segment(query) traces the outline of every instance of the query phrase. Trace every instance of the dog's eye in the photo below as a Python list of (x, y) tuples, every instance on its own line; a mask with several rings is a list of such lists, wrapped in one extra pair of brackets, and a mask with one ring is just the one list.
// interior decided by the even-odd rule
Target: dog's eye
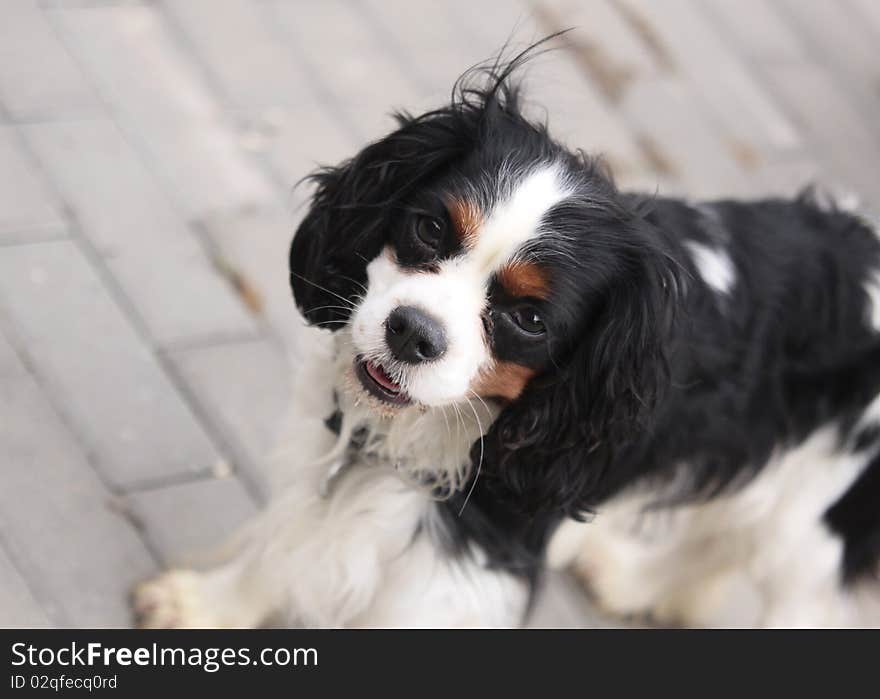
[(511, 312), (511, 317), (519, 328), (527, 333), (535, 335), (543, 334), (546, 331), (544, 323), (538, 311), (533, 307), (523, 307)]
[(444, 231), (444, 226), (441, 220), (433, 217), (425, 216), (421, 216), (416, 225), (416, 235), (421, 243), (427, 247), (435, 250), (439, 245), (442, 239)]

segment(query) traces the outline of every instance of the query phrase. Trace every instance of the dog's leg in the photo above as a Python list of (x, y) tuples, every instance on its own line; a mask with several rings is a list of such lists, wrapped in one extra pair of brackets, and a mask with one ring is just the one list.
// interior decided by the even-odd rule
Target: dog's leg
[(452, 557), (422, 530), (403, 554), (389, 564), (382, 582), (369, 606), (349, 622), (348, 626), (366, 628), (440, 628), (513, 627), (522, 624), (528, 596), (527, 583), (505, 572), (490, 568), (480, 559), (478, 550), (472, 548), (468, 554)]
[(280, 448), (273, 462), (273, 480), (278, 497), (240, 532), (228, 550), (234, 552), (218, 566), (207, 571), (171, 570), (134, 588), (132, 603), (138, 625), (149, 628), (178, 627), (250, 627), (258, 625), (275, 613), (289, 611), (290, 597), (285, 574), (295, 579), (321, 575), (311, 563), (296, 553), (320, 529), (328, 503), (320, 502), (319, 489), (327, 470), (321, 459), (335, 446), (336, 438), (323, 421), (335, 408), (333, 397), (336, 378), (332, 343), (311, 331), (305, 331), (307, 349), (292, 365), (298, 369), (289, 413), (278, 443)]
[(261, 584), (258, 577), (251, 574), (247, 555), (242, 555), (214, 569), (203, 572), (182, 569), (168, 571), (157, 578), (143, 583), (134, 589), (132, 603), (137, 625), (142, 628), (251, 628), (260, 625), (275, 609), (277, 602)]
[(320, 627), (469, 626), (512, 626), (520, 623), (527, 596), (526, 585), (514, 577), (485, 567), (476, 550), (463, 557), (452, 557), (431, 538), (423, 524), (432, 502), (428, 496), (386, 471), (360, 466), (341, 481), (330, 500), (309, 494), (306, 488), (292, 489), (247, 527), (239, 553), (228, 563), (209, 572), (172, 571), (137, 588), (134, 603), (143, 627), (248, 627), (258, 625), (275, 613), (287, 621)]
[(368, 609), (390, 563), (406, 555), (430, 499), (428, 495), (397, 478), (393, 471), (374, 466), (356, 466), (339, 481), (329, 498), (320, 496), (320, 484), (326, 469), (320, 465), (300, 467), (300, 477), (241, 533), (238, 551), (231, 560), (208, 572), (172, 571), (136, 588), (133, 602), (141, 627), (256, 626), (276, 612), (286, 621), (321, 627), (345, 625)]
[(589, 589), (597, 605), (609, 614), (625, 617), (648, 618), (659, 623), (679, 625), (727, 625), (732, 618), (744, 619), (743, 623), (754, 623), (760, 611), (760, 597), (746, 576), (736, 575), (739, 545), (729, 540), (725, 545), (712, 545), (712, 538), (699, 526), (691, 509), (648, 511), (637, 497), (622, 497), (605, 505), (592, 521), (585, 523), (566, 521), (551, 539), (547, 560), (552, 567), (571, 566)]

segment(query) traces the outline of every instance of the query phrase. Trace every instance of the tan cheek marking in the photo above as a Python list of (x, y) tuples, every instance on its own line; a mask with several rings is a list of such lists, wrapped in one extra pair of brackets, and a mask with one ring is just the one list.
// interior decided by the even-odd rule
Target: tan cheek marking
[(513, 362), (500, 361), (495, 363), (491, 370), (483, 373), (476, 382), (473, 389), (480, 397), (489, 398), (499, 397), (508, 400), (514, 400), (521, 394), (528, 382), (535, 374), (535, 370)]
[(457, 236), (464, 246), (471, 247), (475, 245), (478, 232), (483, 223), (483, 214), (478, 205), (474, 202), (459, 198), (450, 198), (446, 205)]
[(516, 297), (531, 297), (545, 299), (549, 296), (549, 280), (546, 270), (534, 262), (513, 262), (500, 269), (497, 276), (500, 284), (509, 295)]

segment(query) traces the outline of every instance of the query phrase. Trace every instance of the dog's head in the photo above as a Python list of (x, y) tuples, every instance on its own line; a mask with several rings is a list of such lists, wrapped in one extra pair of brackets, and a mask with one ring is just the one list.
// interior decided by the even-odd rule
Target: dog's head
[(567, 151), (521, 113), (516, 92), (502, 75), (493, 74), (482, 89), (459, 88), (451, 105), (416, 117), (398, 115), (399, 128), (338, 167), (325, 169), (313, 176), (317, 189), (311, 208), (295, 235), (290, 256), (291, 283), (298, 306), (312, 324), (350, 332), (356, 387), (383, 413), (462, 403), (477, 397), (498, 402), (503, 407), (483, 445), (498, 477), (535, 508), (556, 507), (571, 514), (590, 506), (590, 487), (599, 474), (582, 460), (598, 446), (621, 440), (650, 406), (662, 377), (662, 327), (667, 295), (675, 285), (657, 234), (619, 192), (599, 162)]

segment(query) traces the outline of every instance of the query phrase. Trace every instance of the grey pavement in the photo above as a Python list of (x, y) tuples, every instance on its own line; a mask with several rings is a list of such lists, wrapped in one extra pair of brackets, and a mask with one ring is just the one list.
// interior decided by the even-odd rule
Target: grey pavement
[[(529, 106), (567, 144), (605, 155), (624, 187), (701, 197), (791, 194), (813, 179), (834, 192), (858, 194), (867, 206), (880, 211), (880, 3), (870, 0), (456, 0), (433, 2), (411, 0), (3, 0), (0, 18), (0, 626), (128, 626), (126, 595), (132, 584), (173, 562), (196, 561), (258, 508), (266, 492), (266, 455), (289, 392), (287, 364), (301, 326), (287, 290), (286, 249), (307, 194), (292, 185), (318, 164), (337, 162), (391, 127), (391, 109), (419, 110), (442, 102), (462, 70), (494, 55), (507, 40), (515, 47), (565, 27), (575, 29), (526, 70)], [(571, 579), (558, 574), (540, 597), (533, 626), (606, 625)]]

